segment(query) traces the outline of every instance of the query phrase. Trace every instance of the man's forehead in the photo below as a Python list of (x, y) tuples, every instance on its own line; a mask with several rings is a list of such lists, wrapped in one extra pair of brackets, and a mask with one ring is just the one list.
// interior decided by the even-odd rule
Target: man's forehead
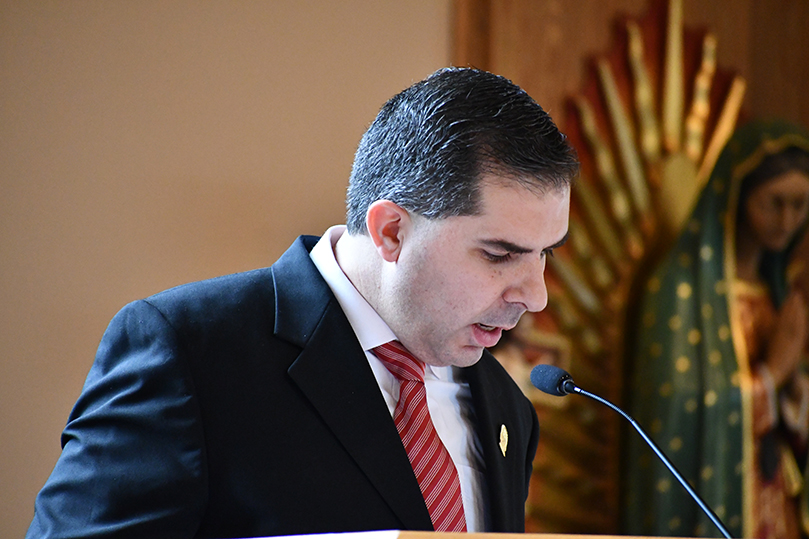
[(480, 215), (503, 209), (496, 204), (503, 202), (513, 204), (521, 203), (523, 205), (541, 205), (558, 202), (565, 205), (569, 199), (570, 191), (570, 185), (557, 186), (534, 184), (526, 184), (512, 179), (503, 181), (481, 180), (478, 191), (478, 207)]
[(534, 247), (538, 241), (543, 249), (563, 243), (567, 236), (569, 217), (570, 187), (552, 188), (545, 192), (529, 189), (513, 182), (507, 186), (490, 184), (482, 189), (480, 211), (475, 220), (482, 229), (479, 233), (480, 240), (493, 240), (511, 242), (518, 246), (530, 242)]
[(540, 177), (521, 173), (500, 168), (492, 168), (481, 173), (478, 177), (478, 190), (483, 191), (489, 188), (507, 188), (525, 192), (531, 193), (535, 196), (541, 197), (547, 194), (560, 194), (570, 189), (571, 183), (556, 179)]
[[(522, 232), (535, 237), (539, 227), (545, 237), (551, 233), (550, 244), (560, 241), (567, 232), (570, 186), (552, 188), (544, 192), (533, 189), (529, 189), (514, 181), (510, 181), (506, 184), (487, 182), (481, 184), (477, 211), (472, 214), (453, 215), (434, 218), (428, 217), (412, 211), (408, 212), (416, 223), (429, 223), (433, 226), (459, 226), (470, 232), (474, 229), (479, 229), (473, 233), (476, 239), (514, 241), (509, 236)], [(511, 234), (504, 234), (507, 229)]]
[(532, 208), (558, 206), (568, 207), (570, 196), (570, 186), (543, 186), (529, 187), (513, 180), (507, 183), (482, 182), (479, 191), (479, 203), (480, 215), (504, 210), (508, 211), (510, 208), (530, 210)]

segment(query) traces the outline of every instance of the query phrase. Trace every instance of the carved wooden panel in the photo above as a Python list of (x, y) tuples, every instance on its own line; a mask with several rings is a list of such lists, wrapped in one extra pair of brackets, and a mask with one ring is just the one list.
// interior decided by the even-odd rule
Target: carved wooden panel
[[(655, 1), (641, 18), (621, 17), (603, 24), (618, 24), (611, 49), (583, 62), (585, 77), (581, 89), (565, 101), (563, 120), (554, 114), (578, 152), (583, 168), (572, 195), (570, 241), (550, 259), (546, 275), (551, 296), (546, 311), (526, 316), (495, 352), (535, 404), (542, 430), (527, 513), (527, 530), (533, 532), (617, 534), (619, 527), (621, 445), (622, 419), (606, 407), (580, 396), (549, 397), (532, 388), (527, 378), (531, 368), (541, 362), (557, 364), (572, 374), (578, 385), (621, 405), (623, 391), (625, 343), (633, 339), (633, 321), (638, 283), (672, 241), (735, 124), (741, 108), (746, 86), (745, 80), (717, 66), (718, 41), (710, 31), (684, 27), (682, 0)], [(496, 22), (488, 26), (479, 18), (467, 17), (467, 33), (484, 27), (487, 40), (496, 40)], [(472, 55), (482, 47), (478, 44), (465, 50)], [(479, 0), (476, 5), (492, 6)]]

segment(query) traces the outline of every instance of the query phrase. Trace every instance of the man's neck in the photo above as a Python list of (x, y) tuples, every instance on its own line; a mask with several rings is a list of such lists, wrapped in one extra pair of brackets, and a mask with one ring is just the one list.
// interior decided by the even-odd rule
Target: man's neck
[(373, 291), (378, 289), (379, 277), (376, 252), (373, 245), (368, 236), (360, 234), (352, 235), (346, 230), (341, 236), (334, 247), (335, 258), (342, 271), (357, 290), (372, 307), (376, 306)]

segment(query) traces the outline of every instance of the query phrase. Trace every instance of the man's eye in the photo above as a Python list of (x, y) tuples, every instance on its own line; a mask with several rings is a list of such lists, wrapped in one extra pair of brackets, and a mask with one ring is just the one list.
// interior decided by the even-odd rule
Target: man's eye
[(487, 251), (483, 251), (484, 257), (491, 262), (496, 263), (501, 263), (506, 262), (511, 259), (513, 253), (507, 253), (502, 255), (498, 255), (491, 253)]
[(549, 248), (549, 249), (544, 250), (544, 254), (547, 256), (553, 257), (554, 255), (554, 250), (553, 248)]

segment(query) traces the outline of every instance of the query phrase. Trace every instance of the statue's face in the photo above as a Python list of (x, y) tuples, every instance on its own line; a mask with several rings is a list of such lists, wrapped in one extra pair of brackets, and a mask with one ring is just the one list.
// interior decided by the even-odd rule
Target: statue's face
[(772, 251), (783, 251), (806, 220), (809, 209), (809, 175), (793, 170), (774, 177), (753, 189), (746, 200), (744, 209), (747, 223), (753, 239), (758, 241), (765, 249)]

